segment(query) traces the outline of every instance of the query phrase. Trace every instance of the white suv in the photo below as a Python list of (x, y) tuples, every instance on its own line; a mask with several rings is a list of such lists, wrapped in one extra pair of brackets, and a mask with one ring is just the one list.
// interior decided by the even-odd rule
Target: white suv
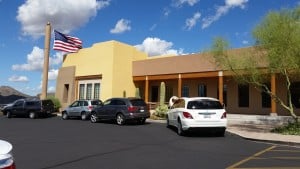
[(170, 108), (167, 113), (167, 126), (173, 126), (177, 127), (177, 131), (178, 135), (184, 135), (188, 130), (207, 129), (214, 129), (219, 136), (224, 136), (227, 125), (226, 112), (224, 107), (218, 99), (207, 97), (178, 98), (173, 96), (170, 100)]

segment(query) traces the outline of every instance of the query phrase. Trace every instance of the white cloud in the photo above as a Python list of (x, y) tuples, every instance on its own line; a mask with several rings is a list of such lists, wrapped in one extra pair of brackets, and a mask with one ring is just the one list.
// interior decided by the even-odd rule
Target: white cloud
[[(47, 93), (51, 92), (55, 92), (56, 90), (56, 88), (52, 86), (48, 86), (47, 91)], [(42, 82), (41, 80), (39, 86), (35, 89), (37, 92), (41, 92), (42, 86)]]
[(48, 88), (47, 92), (52, 93), (54, 93), (56, 90), (56, 88), (52, 86), (48, 87)]
[[(43, 70), (44, 58), (44, 50), (36, 46), (34, 46), (32, 51), (31, 53), (27, 55), (27, 63), (23, 64), (16, 64), (12, 65), (12, 70), (21, 71), (41, 71)], [(50, 57), (49, 60), (50, 65), (48, 66), (54, 65), (58, 65), (62, 63), (64, 53), (62, 52), (58, 52), (53, 56), (55, 57)]]
[(244, 40), (243, 39), (242, 44), (246, 45), (250, 43), (248, 42), (250, 41)]
[(240, 7), (240, 8), (244, 9), (246, 4), (249, 1), (247, 0), (225, 0), (225, 5), (223, 6), (218, 6), (216, 10), (216, 14), (215, 15), (203, 18), (202, 30), (208, 27), (214, 22), (218, 20), (224, 15), (231, 9), (236, 7)]
[(167, 55), (176, 55), (183, 54), (183, 49), (178, 50), (174, 49), (172, 49), (173, 44), (172, 42), (168, 42), (164, 40), (157, 38), (148, 37), (142, 42), (144, 43), (135, 46), (137, 49), (142, 51), (146, 53), (150, 56)]
[(153, 24), (150, 28), (149, 30), (152, 31), (157, 27), (157, 24)]
[(172, 11), (168, 8), (164, 8), (163, 13), (165, 17), (168, 17), (171, 12)]
[(25, 76), (20, 76), (15, 75), (11, 76), (8, 80), (11, 82), (27, 82), (30, 80)]
[(44, 58), (43, 53), (43, 49), (39, 49), (41, 48), (35, 46), (30, 54), (27, 55), (27, 63), (23, 64), (16, 64), (12, 66), (12, 70), (27, 71), (39, 71), (43, 70), (43, 62)]
[(199, 2), (199, 0), (173, 0), (172, 6), (179, 8), (183, 6), (185, 4), (189, 4), (187, 5), (192, 6)]
[(67, 53), (64, 52), (56, 52), (54, 56), (52, 57), (50, 57), (49, 61), (50, 65), (60, 65), (62, 63), (64, 55)]
[(193, 16), (194, 17), (186, 19), (186, 22), (185, 27), (189, 30), (190, 30), (195, 26), (197, 22), (200, 18), (201, 17), (201, 13), (200, 12), (196, 12)]
[(109, 5), (111, 0), (101, 0), (103, 1), (91, 0), (78, 1), (72, 0), (36, 0), (26, 0), (26, 2), (20, 6), (19, 5), (18, 11), (17, 20), (21, 23), (23, 35), (28, 35), (33, 37), (38, 38), (44, 34), (45, 26), (47, 22), (51, 23), (53, 28), (58, 29), (66, 33), (68, 33), (73, 30), (87, 23), (89, 19), (97, 15), (97, 11)]
[(58, 75), (58, 69), (51, 69), (48, 73), (48, 80), (56, 80)]
[(226, 6), (235, 7), (239, 7), (243, 9), (244, 9), (245, 5), (246, 2), (247, 4), (248, 0), (226, 0), (225, 2)]
[(123, 32), (131, 30), (130, 23), (130, 21), (125, 19), (121, 19), (116, 23), (115, 28), (111, 29), (110, 32), (111, 33), (116, 34), (123, 33)]

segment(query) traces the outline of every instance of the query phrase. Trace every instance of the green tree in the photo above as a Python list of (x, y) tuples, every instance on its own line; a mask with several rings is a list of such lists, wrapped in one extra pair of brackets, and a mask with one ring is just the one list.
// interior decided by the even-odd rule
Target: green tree
[[(244, 52), (238, 56), (234, 56), (228, 51), (229, 47), (229, 42), (221, 37), (215, 38), (212, 47), (212, 52), (218, 66), (223, 69), (232, 71), (234, 73), (234, 77), (241, 83), (246, 83), (254, 85), (258, 88), (262, 88), (267, 94), (289, 112), (296, 122), (298, 122), (298, 117), (295, 113), (290, 90), (292, 80), (297, 79), (300, 73), (300, 7), (293, 9), (285, 9), (278, 11), (269, 12), (257, 26), (253, 29), (253, 36), (255, 40), (255, 47), (249, 48), (248, 52)], [(277, 77), (283, 77), (285, 80), (285, 86), (287, 90), (287, 102), (285, 102), (286, 98), (281, 98), (277, 95), (271, 92), (270, 87), (265, 83), (271, 80), (270, 79), (270, 74), (276, 74)]]
[(56, 98), (53, 96), (48, 96), (50, 97), (46, 97), (51, 100), (52, 100), (52, 103), (53, 101), (55, 111), (58, 112), (59, 110), (60, 107), (61, 109), (61, 104), (58, 98)]

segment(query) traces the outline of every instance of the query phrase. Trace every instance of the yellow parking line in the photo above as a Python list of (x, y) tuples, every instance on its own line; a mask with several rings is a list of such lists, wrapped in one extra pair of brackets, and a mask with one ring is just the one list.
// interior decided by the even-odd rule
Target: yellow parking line
[(259, 160), (274, 159), (283, 159), (290, 160), (288, 159), (295, 160), (300, 160), (300, 157), (255, 157), (251, 159), (254, 160)]
[(277, 152), (287, 152), (296, 153), (300, 153), (300, 150), (272, 150), (270, 151)]
[(281, 167), (260, 167), (256, 168), (257, 167), (253, 168), (234, 168), (237, 169), (300, 169), (300, 167), (283, 167), (285, 168)]
[(233, 169), (238, 166), (252, 159), (253, 159), (262, 154), (275, 148), (277, 146), (274, 146), (276, 145), (272, 146), (257, 153), (249, 157), (234, 164), (226, 168), (227, 169)]

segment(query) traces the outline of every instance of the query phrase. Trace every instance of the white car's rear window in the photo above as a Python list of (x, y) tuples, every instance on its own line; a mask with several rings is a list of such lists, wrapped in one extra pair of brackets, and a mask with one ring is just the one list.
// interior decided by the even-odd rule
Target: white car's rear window
[(223, 108), (222, 104), (218, 101), (210, 100), (195, 100), (193, 101), (189, 101), (187, 105), (187, 109), (223, 109)]

